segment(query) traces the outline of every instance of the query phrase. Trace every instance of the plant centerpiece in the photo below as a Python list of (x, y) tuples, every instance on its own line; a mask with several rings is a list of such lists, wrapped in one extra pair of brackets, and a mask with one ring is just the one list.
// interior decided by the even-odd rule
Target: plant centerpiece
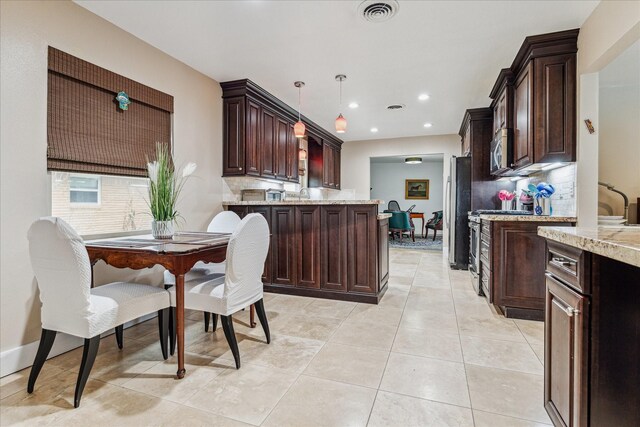
[(149, 199), (148, 204), (153, 218), (152, 225), (152, 233), (154, 238), (159, 239), (169, 239), (173, 237), (174, 233), (174, 222), (181, 216), (177, 210), (177, 202), (183, 187), (188, 177), (196, 170), (196, 163), (188, 163), (181, 171), (177, 171), (174, 166), (167, 145), (158, 143), (156, 146), (156, 161), (146, 163), (150, 181), (149, 186)]

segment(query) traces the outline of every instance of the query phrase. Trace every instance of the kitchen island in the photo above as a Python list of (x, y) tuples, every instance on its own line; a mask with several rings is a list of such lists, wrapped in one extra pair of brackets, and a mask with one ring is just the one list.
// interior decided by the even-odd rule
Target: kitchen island
[(389, 274), (388, 235), (390, 214), (378, 214), (378, 206), (384, 202), (377, 200), (327, 200), (289, 199), (282, 201), (249, 201), (223, 202), (223, 206), (243, 217), (249, 213), (259, 213), (265, 217), (271, 230), (271, 243), (262, 279), (265, 291), (279, 293), (377, 304), (386, 291)]
[(546, 276), (545, 350), (545, 407), (555, 426), (640, 426), (640, 291), (640, 227), (591, 228), (541, 227), (537, 233), (548, 241)]

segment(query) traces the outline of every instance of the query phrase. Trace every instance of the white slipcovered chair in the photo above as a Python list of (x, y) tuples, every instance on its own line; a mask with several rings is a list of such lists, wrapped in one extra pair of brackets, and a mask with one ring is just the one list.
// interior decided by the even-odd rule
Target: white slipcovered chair
[[(234, 356), (236, 368), (240, 368), (240, 361), (239, 352), (232, 321), (233, 314), (253, 304), (265, 334), (267, 343), (270, 343), (270, 334), (263, 302), (263, 284), (261, 278), (269, 247), (270, 238), (268, 225), (264, 217), (259, 214), (249, 214), (242, 220), (233, 233), (228, 244), (225, 267), (225, 274), (205, 281), (198, 279), (185, 281), (184, 288), (185, 295), (184, 300), (185, 308), (207, 312), (211, 312), (220, 316), (225, 335)], [(171, 297), (172, 308), (176, 306), (175, 286), (169, 289)], [(175, 334), (176, 329), (172, 328), (171, 335)]]
[[(194, 266), (185, 276), (185, 281), (199, 280), (204, 281), (211, 280), (212, 278), (224, 275), (225, 271), (225, 263), (206, 263), (199, 260)], [(234, 211), (222, 211), (213, 218), (207, 228), (207, 232), (218, 233), (232, 233), (241, 221), (241, 219)], [(212, 317), (209, 312), (204, 312), (205, 332), (208, 332), (211, 318), (213, 318), (213, 332), (217, 327), (217, 317), (214, 313)], [(168, 271), (164, 271), (164, 278), (165, 288), (175, 285), (175, 276)], [(171, 355), (174, 351), (175, 341), (171, 336)], [(171, 325), (174, 325), (172, 320)]]
[(33, 223), (28, 232), (30, 258), (40, 292), (42, 332), (38, 350), (28, 380), (28, 394), (33, 392), (35, 383), (53, 345), (57, 331), (84, 338), (84, 349), (75, 390), (74, 407), (79, 406), (82, 393), (97, 354), (102, 333), (114, 328), (121, 349), (121, 332), (123, 323), (154, 312), (158, 312), (160, 340), (163, 359), (167, 359), (167, 335), (170, 300), (169, 293), (162, 288), (132, 283), (118, 282), (91, 288), (92, 271), (88, 254), (81, 237), (62, 219), (53, 217), (44, 217)]

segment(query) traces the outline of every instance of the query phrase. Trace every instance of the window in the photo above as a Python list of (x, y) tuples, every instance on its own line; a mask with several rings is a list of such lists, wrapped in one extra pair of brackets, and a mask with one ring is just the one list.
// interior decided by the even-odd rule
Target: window
[(83, 176), (71, 175), (69, 178), (69, 195), (70, 203), (73, 204), (100, 205), (100, 176)]
[(117, 233), (150, 230), (152, 219), (147, 205), (148, 195), (148, 178), (142, 178), (106, 175), (74, 174), (66, 172), (51, 172), (52, 183), (51, 187), (52, 215), (60, 217), (70, 224), (80, 235), (113, 234)]

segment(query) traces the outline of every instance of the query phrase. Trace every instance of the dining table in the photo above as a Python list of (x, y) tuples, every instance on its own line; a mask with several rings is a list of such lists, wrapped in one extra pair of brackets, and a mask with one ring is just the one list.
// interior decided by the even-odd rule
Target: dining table
[(85, 245), (92, 265), (101, 260), (107, 264), (117, 268), (143, 269), (160, 265), (175, 275), (176, 309), (175, 324), (176, 332), (178, 368), (176, 374), (178, 379), (184, 378), (186, 371), (184, 365), (184, 343), (185, 339), (184, 330), (184, 282), (185, 274), (190, 271), (196, 262), (219, 263), (225, 261), (227, 248), (231, 234), (223, 233), (195, 232), (178, 232), (170, 239), (156, 239), (150, 235), (103, 239), (87, 241)]

